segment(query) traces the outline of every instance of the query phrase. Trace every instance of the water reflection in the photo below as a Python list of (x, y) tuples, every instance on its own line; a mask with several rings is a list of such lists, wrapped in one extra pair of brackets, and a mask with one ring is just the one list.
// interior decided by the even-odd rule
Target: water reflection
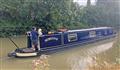
[(113, 42), (108, 42), (110, 43), (101, 44), (103, 45), (94, 46), (88, 49), (83, 49), (85, 50), (79, 53), (85, 54), (83, 55), (85, 56), (81, 55), (83, 56), (79, 55), (81, 54), (73, 55), (72, 56), (68, 58), (68, 63), (70, 64), (71, 70), (86, 70), (90, 68), (88, 67), (92, 67), (89, 65), (96, 64), (94, 65), (98, 64), (96, 62), (96, 56), (95, 55), (105, 51), (111, 48), (113, 44)]

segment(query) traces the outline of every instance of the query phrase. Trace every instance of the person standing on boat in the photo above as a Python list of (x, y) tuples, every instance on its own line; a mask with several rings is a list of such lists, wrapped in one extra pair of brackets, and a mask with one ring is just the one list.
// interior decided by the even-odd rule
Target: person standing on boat
[(36, 27), (33, 27), (31, 33), (31, 38), (32, 44), (32, 48), (36, 50), (34, 51), (38, 51), (38, 46), (37, 48), (38, 44), (38, 32), (36, 31)]
[(39, 37), (42, 36), (42, 29), (40, 27), (38, 30)]
[(38, 50), (40, 50), (40, 43), (39, 39), (42, 35), (42, 29), (40, 27), (38, 30), (39, 37), (38, 35)]

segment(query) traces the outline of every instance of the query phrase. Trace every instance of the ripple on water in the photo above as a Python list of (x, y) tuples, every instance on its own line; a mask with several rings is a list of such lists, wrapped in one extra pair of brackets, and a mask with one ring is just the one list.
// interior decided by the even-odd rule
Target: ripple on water
[(86, 49), (83, 51), (81, 52), (85, 55), (84, 56), (78, 55), (80, 54), (70, 56), (68, 59), (68, 63), (70, 66), (71, 70), (88, 70), (91, 68), (89, 67), (97, 66), (98, 65), (99, 67), (99, 63), (96, 61), (100, 60), (96, 57), (96, 54), (98, 54), (107, 50), (111, 48), (113, 44), (113, 42), (109, 42), (109, 43), (102, 44), (97, 46), (92, 47), (88, 49)]

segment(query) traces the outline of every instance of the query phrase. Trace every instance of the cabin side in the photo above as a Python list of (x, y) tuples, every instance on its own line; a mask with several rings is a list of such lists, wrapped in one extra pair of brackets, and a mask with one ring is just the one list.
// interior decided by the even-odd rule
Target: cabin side
[(91, 41), (96, 41), (94, 40), (104, 38), (114, 35), (113, 29), (110, 27), (106, 28), (98, 28), (86, 29), (80, 30), (82, 29), (78, 30), (74, 30), (63, 32), (62, 32), (55, 34), (47, 35), (43, 35), (43, 36), (39, 38), (40, 42), (40, 48), (45, 49), (43, 50), (47, 49), (62, 48), (64, 46), (69, 46), (75, 44), (85, 43)]

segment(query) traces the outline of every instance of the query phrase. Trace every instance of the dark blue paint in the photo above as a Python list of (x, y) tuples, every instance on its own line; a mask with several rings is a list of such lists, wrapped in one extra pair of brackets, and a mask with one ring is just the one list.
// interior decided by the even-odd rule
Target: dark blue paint
[[(61, 45), (61, 34), (57, 34), (55, 35), (48, 35), (41, 37), (40, 38), (40, 44), (41, 48), (47, 47), (58, 46), (56, 45)], [(57, 40), (51, 40), (46, 42), (45, 40), (49, 38), (51, 38), (52, 37), (59, 39)]]
[[(111, 28), (107, 28), (105, 29), (97, 29), (93, 30), (79, 31), (79, 30), (75, 32), (66, 32), (60, 33), (49, 35), (43, 35), (43, 36), (39, 38), (40, 44), (40, 48), (44, 49), (48, 48), (47, 49), (51, 48), (49, 49), (54, 48), (52, 49), (57, 48), (62, 48), (64, 46), (75, 44), (80, 43), (78, 44), (85, 42), (89, 42), (97, 39), (104, 38), (108, 36), (114, 35), (116, 33), (112, 31), (114, 30)], [(75, 33), (77, 34), (77, 40), (75, 41), (70, 41), (72, 42), (68, 41), (68, 35), (71, 34), (72, 34)], [(90, 31), (95, 31), (96, 32), (96, 36), (94, 37), (90, 37), (89, 34)], [(54, 38), (52, 37), (59, 39), (58, 40), (54, 40), (44, 41), (49, 38)]]

